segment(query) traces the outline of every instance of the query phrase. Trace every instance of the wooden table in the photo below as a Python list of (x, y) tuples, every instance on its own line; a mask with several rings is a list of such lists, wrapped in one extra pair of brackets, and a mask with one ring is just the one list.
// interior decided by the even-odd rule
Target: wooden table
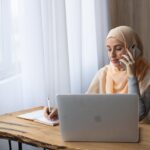
[(108, 149), (115, 150), (128, 150), (126, 149), (135, 150), (150, 150), (150, 124), (140, 123), (140, 142), (138, 143), (112, 143), (92, 142), (64, 142), (61, 137), (59, 126), (49, 126), (36, 122), (22, 119), (15, 117), (20, 114), (21, 114), (35, 110), (41, 109), (43, 107), (36, 107), (38, 108), (34, 108), (17, 112), (5, 114), (0, 116), (0, 138), (9, 139), (17, 141), (20, 143), (25, 143), (39, 147), (41, 147), (53, 150), (74, 150), (78, 149), (85, 150), (110, 150)]

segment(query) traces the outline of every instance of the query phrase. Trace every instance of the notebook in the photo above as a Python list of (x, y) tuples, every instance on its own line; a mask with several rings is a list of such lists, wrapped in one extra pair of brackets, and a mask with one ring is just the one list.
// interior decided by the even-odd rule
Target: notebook
[(28, 113), (23, 114), (16, 116), (19, 118), (26, 119), (34, 121), (48, 125), (52, 125), (53, 126), (59, 124), (59, 121), (57, 120), (49, 120), (44, 117), (44, 110), (38, 110)]
[(113, 142), (138, 142), (139, 136), (139, 130), (138, 123), (139, 119), (138, 110), (138, 95), (124, 95), (122, 94), (118, 95), (112, 94), (114, 95), (98, 95), (93, 95), (57, 95), (58, 113), (60, 122), (61, 134), (64, 141), (90, 141)]

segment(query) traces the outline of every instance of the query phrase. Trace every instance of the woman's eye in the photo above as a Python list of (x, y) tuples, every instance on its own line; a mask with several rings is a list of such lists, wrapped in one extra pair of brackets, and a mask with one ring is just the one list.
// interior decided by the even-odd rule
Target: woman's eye
[(107, 50), (110, 52), (112, 50), (108, 48)]
[(116, 49), (117, 51), (121, 51), (122, 49), (122, 47), (117, 47)]

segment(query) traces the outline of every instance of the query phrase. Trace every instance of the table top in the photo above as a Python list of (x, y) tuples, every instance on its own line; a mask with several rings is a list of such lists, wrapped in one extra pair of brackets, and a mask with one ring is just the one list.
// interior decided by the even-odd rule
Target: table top
[(61, 137), (60, 130), (59, 126), (52, 126), (46, 125), (36, 122), (19, 118), (15, 117), (17, 116), (24, 113), (31, 112), (35, 110), (39, 110), (43, 108), (42, 105), (41, 107), (31, 108), (33, 109), (24, 110), (12, 113), (5, 114), (0, 116), (0, 138), (7, 138), (21, 142), (33, 145), (39, 147), (43, 147), (55, 150), (61, 149), (66, 150), (74, 150), (78, 149), (83, 150), (104, 150), (108, 149), (115, 150), (124, 150), (128, 149), (133, 150), (145, 150), (150, 149), (150, 124), (148, 124), (144, 122), (139, 124), (140, 130), (140, 142), (138, 143), (114, 143), (94, 142), (64, 142)]

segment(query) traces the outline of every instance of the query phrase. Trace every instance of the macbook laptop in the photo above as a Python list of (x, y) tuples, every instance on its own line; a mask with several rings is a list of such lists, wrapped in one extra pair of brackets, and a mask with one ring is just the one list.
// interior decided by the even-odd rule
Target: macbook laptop
[(132, 95), (128, 94), (124, 95), (122, 94), (118, 95), (112, 94), (114, 95), (101, 95), (98, 94), (94, 95), (57, 95), (58, 113), (60, 121), (61, 134), (64, 141), (90, 141), (113, 142), (138, 142), (139, 136), (139, 131), (138, 124), (139, 120), (138, 111), (138, 95)]

